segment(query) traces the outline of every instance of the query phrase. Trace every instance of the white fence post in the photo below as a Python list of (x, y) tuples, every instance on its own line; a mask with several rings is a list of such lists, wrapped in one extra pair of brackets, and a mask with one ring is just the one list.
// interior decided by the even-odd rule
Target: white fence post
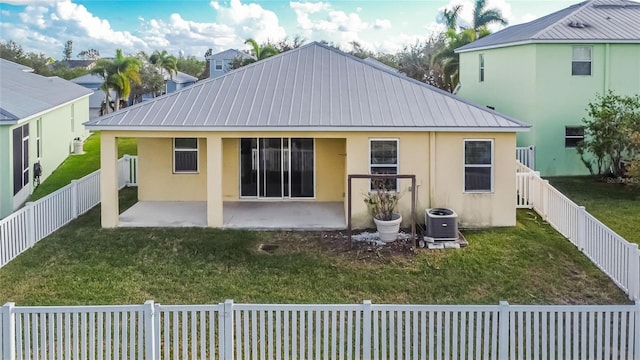
[(362, 343), (363, 349), (362, 353), (364, 359), (371, 359), (372, 344), (371, 339), (371, 334), (372, 326), (371, 322), (372, 314), (372, 302), (369, 300), (364, 300), (362, 308), (363, 310), (363, 334), (363, 338)]
[(11, 302), (7, 302), (2, 308), (2, 314), (0, 315), (3, 319), (2, 323), (3, 325), (3, 336), (0, 340), (3, 345), (3, 350), (2, 359), (15, 359), (16, 354), (15, 353), (16, 334), (15, 333), (15, 315), (13, 310), (15, 303)]
[(126, 154), (123, 156), (126, 167), (125, 165), (125, 169), (124, 173), (125, 183), (125, 187), (129, 187), (129, 186), (131, 182), (131, 166), (130, 155)]
[(499, 314), (498, 337), (498, 345), (499, 353), (498, 357), (500, 360), (504, 360), (508, 359), (509, 341), (509, 303), (506, 301), (500, 301), (499, 306)]
[(543, 193), (542, 200), (543, 220), (547, 222), (549, 215), (549, 211), (548, 211), (550, 199), (549, 198), (550, 191), (549, 190), (550, 185), (548, 180), (544, 180), (542, 181)]
[(578, 209), (579, 209), (577, 223), (577, 236), (576, 243), (580, 251), (584, 251), (585, 245), (586, 239), (585, 241), (586, 233), (586, 210), (584, 206), (579, 206)]
[(73, 179), (75, 180), (71, 180), (71, 188), (70, 186), (71, 194), (71, 198), (72, 218), (75, 218), (74, 219), (78, 217), (79, 210), (77, 209), (79, 208), (78, 201), (79, 198), (78, 193), (78, 180)]
[(223, 359), (228, 360), (232, 360), (234, 353), (234, 341), (233, 334), (234, 326), (233, 322), (234, 316), (233, 311), (233, 300), (227, 299), (224, 304), (224, 355)]
[(528, 167), (532, 169), (535, 169), (535, 146), (530, 144), (528, 153), (529, 157), (528, 159), (529, 161)]
[(153, 300), (147, 300), (144, 304), (144, 325), (145, 347), (146, 354), (145, 359), (154, 360), (156, 359), (156, 342), (155, 344), (156, 337), (155, 333), (160, 331), (156, 327), (156, 325), (155, 316), (156, 318), (154, 302)]
[(29, 247), (32, 247), (37, 242), (36, 235), (35, 207), (34, 202), (26, 202), (25, 206), (27, 218), (27, 224), (28, 228), (26, 230)]
[(629, 258), (627, 279), (628, 284), (627, 285), (628, 295), (631, 300), (640, 300), (640, 252), (638, 248), (638, 244), (627, 242), (627, 249)]

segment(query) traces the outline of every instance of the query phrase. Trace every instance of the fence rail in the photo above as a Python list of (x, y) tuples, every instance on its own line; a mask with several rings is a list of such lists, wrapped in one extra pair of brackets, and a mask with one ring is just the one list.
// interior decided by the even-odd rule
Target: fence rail
[(498, 305), (379, 305), (366, 301), (358, 305), (315, 304), (295, 305), (236, 304), (228, 300), (224, 303), (208, 305), (161, 305), (149, 300), (142, 305), (46, 307), (21, 307), (9, 302), (3, 306), (0, 321), (0, 354), (6, 359), (56, 358), (139, 359), (446, 359), (601, 359), (636, 359), (640, 357), (640, 304), (595, 306), (513, 305), (503, 302)]
[[(47, 236), (97, 205), (100, 201), (100, 169), (78, 180), (72, 180), (70, 184), (40, 199), (28, 203), (22, 208), (0, 221), (0, 268)], [(119, 182), (119, 188), (130, 186), (137, 186), (137, 157), (126, 155), (118, 160)]]
[(640, 251), (637, 244), (629, 242), (587, 212), (584, 207), (576, 204), (540, 177), (539, 173), (532, 170), (517, 161), (516, 168), (517, 207), (534, 209), (537, 213), (555, 229), (575, 245), (600, 269), (606, 274), (633, 300), (640, 300)]
[(531, 169), (535, 169), (535, 147), (532, 145), (525, 147), (516, 147), (516, 159), (525, 166)]

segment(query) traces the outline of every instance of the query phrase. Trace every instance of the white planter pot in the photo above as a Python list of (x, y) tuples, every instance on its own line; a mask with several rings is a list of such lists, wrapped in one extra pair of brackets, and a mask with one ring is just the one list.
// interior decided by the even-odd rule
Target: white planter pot
[(401, 222), (402, 222), (402, 215), (396, 214), (397, 218), (389, 221), (374, 219), (381, 241), (388, 243), (397, 240)]

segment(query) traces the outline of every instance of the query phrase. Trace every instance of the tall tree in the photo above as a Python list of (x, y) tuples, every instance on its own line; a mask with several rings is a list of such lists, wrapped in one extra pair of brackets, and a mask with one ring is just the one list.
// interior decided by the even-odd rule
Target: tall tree
[(259, 61), (278, 54), (279, 52), (273, 45), (269, 44), (265, 44), (259, 45), (254, 39), (250, 38), (245, 41), (245, 44), (248, 44), (252, 46), (252, 52), (257, 61)]
[(474, 29), (466, 29), (458, 33), (452, 29), (448, 30), (445, 34), (445, 45), (441, 47), (433, 54), (432, 61), (432, 65), (439, 64), (441, 71), (442, 81), (444, 85), (444, 89), (448, 91), (453, 92), (459, 82), (459, 54), (455, 53), (455, 49), (462, 46), (470, 43), (480, 37), (486, 36), (490, 32), (485, 28), (481, 28), (478, 34)]
[(484, 28), (493, 23), (497, 23), (503, 25), (507, 25), (508, 23), (506, 19), (502, 15), (501, 11), (498, 8), (486, 9), (486, 0), (476, 0), (474, 5), (473, 14), (473, 28), (477, 33)]
[(449, 30), (457, 30), (458, 26), (457, 22), (458, 22), (459, 15), (461, 11), (463, 6), (461, 5), (455, 5), (453, 8), (449, 9), (444, 9), (442, 13), (443, 21), (444, 19), (445, 24)]
[(84, 50), (79, 53), (78, 53), (77, 57), (86, 60), (96, 60), (100, 58), (100, 52), (97, 50), (92, 48), (90, 49)]
[(67, 61), (70, 60), (71, 60), (73, 52), (72, 47), (73, 47), (73, 43), (72, 40), (68, 40), (65, 44), (63, 52), (63, 60)]
[(186, 57), (182, 57), (178, 58), (177, 63), (177, 70), (190, 75), (195, 77), (199, 77), (205, 69), (205, 62), (199, 60), (194, 56), (188, 56)]
[(159, 69), (161, 74), (163, 74), (165, 70), (172, 80), (173, 75), (177, 73), (177, 59), (175, 56), (171, 55), (165, 50), (161, 51), (157, 50), (149, 57), (149, 61)]
[(120, 100), (129, 98), (132, 83), (139, 84), (141, 83), (139, 71), (140, 71), (141, 63), (136, 57), (124, 56), (121, 49), (117, 49), (115, 58), (111, 59), (99, 59), (91, 72), (105, 79), (101, 89), (106, 93), (107, 113), (110, 104), (109, 97), (109, 92), (112, 88), (116, 93), (115, 106), (114, 110), (119, 110)]

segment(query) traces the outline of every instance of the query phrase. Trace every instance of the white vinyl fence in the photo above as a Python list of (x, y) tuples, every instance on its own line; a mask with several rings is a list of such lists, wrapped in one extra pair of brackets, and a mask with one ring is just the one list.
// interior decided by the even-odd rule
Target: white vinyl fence
[(576, 204), (552, 186), (537, 173), (517, 161), (516, 167), (517, 175), (517, 207), (534, 209), (543, 219), (580, 249), (591, 261), (614, 281), (633, 300), (640, 300), (640, 252), (637, 244), (628, 242), (586, 211), (584, 207)]
[(531, 169), (535, 169), (535, 146), (531, 145), (527, 147), (516, 147), (516, 159), (521, 163)]
[[(97, 205), (100, 201), (100, 169), (78, 180), (72, 180), (70, 184), (36, 201), (28, 203), (22, 208), (0, 221), (0, 268), (42, 239)], [(126, 155), (118, 160), (119, 178), (119, 188), (130, 186), (137, 186), (137, 157)]]
[(561, 306), (511, 305), (503, 301), (498, 305), (377, 305), (365, 300), (361, 305), (322, 305), (316, 304), (294, 305), (236, 304), (229, 300), (224, 303), (209, 305), (160, 305), (148, 300), (144, 305), (21, 307), (9, 302), (3, 306), (0, 321), (0, 353), (5, 359), (219, 359), (501, 359), (640, 359), (640, 301), (633, 305), (617, 305)]

